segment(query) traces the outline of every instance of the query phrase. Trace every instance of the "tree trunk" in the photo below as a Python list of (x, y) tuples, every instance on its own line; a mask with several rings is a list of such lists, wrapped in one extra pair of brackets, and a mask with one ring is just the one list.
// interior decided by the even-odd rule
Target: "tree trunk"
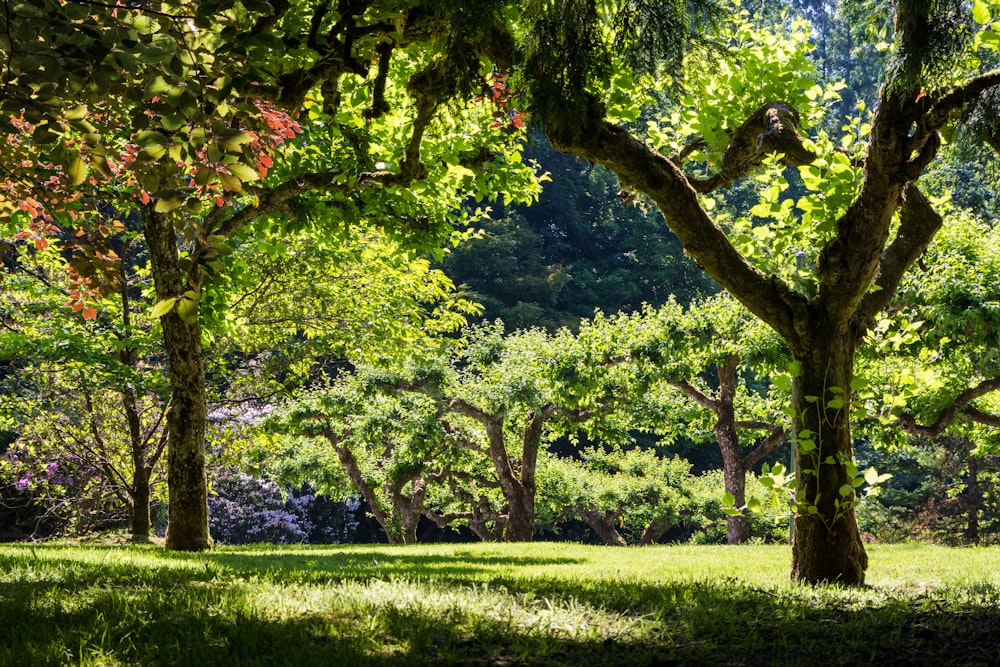
[(424, 512), (424, 500), (426, 493), (426, 480), (422, 477), (417, 477), (412, 480), (412, 492), (410, 497), (403, 496), (402, 489), (405, 484), (392, 487), (394, 511), (393, 523), (399, 525), (401, 538), (404, 544), (415, 544), (417, 540), (417, 530), (420, 519)]
[(400, 537), (394, 529), (394, 524), (382, 509), (381, 504), (374, 490), (365, 480), (357, 460), (353, 453), (343, 440), (331, 432), (324, 430), (323, 435), (329, 441), (355, 487), (368, 505), (369, 509), (386, 536), (388, 543), (393, 544), (400, 542)]
[(508, 542), (529, 542), (533, 540), (534, 533), (535, 501), (533, 489), (529, 490), (518, 484), (514, 484), (507, 494), (508, 508), (508, 519), (505, 527), (504, 540)]
[(655, 544), (668, 530), (673, 527), (674, 523), (669, 517), (660, 517), (652, 520), (643, 531), (640, 538), (639, 545), (644, 546)]
[(977, 457), (971, 453), (971, 443), (967, 443), (967, 447), (968, 479), (965, 493), (968, 516), (967, 528), (964, 537), (967, 543), (976, 545), (980, 544), (980, 533), (979, 529), (980, 517), (980, 510), (983, 496), (979, 480), (979, 463)]
[(793, 402), (796, 412), (796, 421), (797, 507), (794, 523), (792, 579), (804, 583), (834, 582), (850, 585), (863, 585), (868, 557), (860, 537), (853, 507), (855, 493), (845, 464), (854, 460), (849, 415), (850, 387), (853, 374), (854, 340), (848, 332), (830, 326), (825, 331), (818, 325), (812, 332), (811, 343), (805, 352), (793, 349), (793, 354), (801, 366)]
[(462, 400), (456, 399), (451, 401), (452, 409), (475, 419), (482, 424), (486, 432), (488, 443), (488, 454), (494, 466), (501, 489), (508, 506), (508, 513), (504, 531), (504, 540), (510, 542), (532, 542), (534, 535), (535, 505), (535, 475), (541, 426), (551, 413), (551, 408), (540, 413), (530, 412), (523, 439), (520, 465), (516, 469), (508, 454), (504, 436), (503, 415), (491, 415)]
[[(132, 387), (121, 390), (122, 406), (129, 429), (129, 441), (132, 478), (129, 490), (130, 502), (130, 528), (133, 538), (148, 538), (151, 529), (150, 510), (150, 471), (147, 462), (145, 441), (143, 437), (136, 390)], [(122, 354), (123, 361), (128, 362), (133, 358), (129, 350)]]
[(151, 532), (150, 501), (151, 496), (149, 476), (145, 467), (137, 467), (133, 469), (132, 488), (132, 505), (130, 509), (130, 528), (133, 539), (140, 539), (148, 538)]
[[(732, 494), (735, 500), (735, 507), (740, 508), (746, 504), (746, 472), (742, 465), (742, 458), (737, 451), (734, 458), (726, 454), (724, 449), (723, 458), (723, 466), (724, 484), (726, 492)], [(748, 517), (744, 514), (736, 516), (727, 516), (727, 544), (732, 545), (741, 544), (747, 541), (751, 536), (750, 523)]]
[[(168, 437), (167, 445), (168, 521), (166, 547), (173, 550), (194, 551), (205, 550), (212, 546), (209, 528), (207, 476), (205, 466), (205, 430), (207, 415), (204, 362), (203, 363), (199, 321), (185, 322), (175, 309), (160, 318), (170, 373), (171, 399), (166, 421)], [(155, 212), (150, 205), (143, 209), (143, 223), (157, 300), (177, 297), (189, 289), (199, 290), (200, 286), (184, 282), (178, 263), (178, 243), (172, 221)]]
[(618, 531), (615, 525), (618, 513), (609, 511), (605, 512), (600, 512), (588, 509), (581, 505), (577, 505), (576, 510), (577, 514), (590, 526), (607, 545), (612, 546), (627, 546), (626, 541)]
[[(731, 355), (727, 362), (719, 366), (718, 371), (720, 386), (718, 399), (712, 402), (712, 408), (716, 416), (714, 428), (723, 459), (724, 484), (726, 492), (732, 494), (735, 500), (735, 507), (742, 508), (746, 503), (746, 472), (741, 451), (735, 416), (735, 372), (738, 361), (737, 355)], [(737, 516), (727, 516), (727, 544), (741, 544), (750, 538), (750, 520), (743, 514)]]

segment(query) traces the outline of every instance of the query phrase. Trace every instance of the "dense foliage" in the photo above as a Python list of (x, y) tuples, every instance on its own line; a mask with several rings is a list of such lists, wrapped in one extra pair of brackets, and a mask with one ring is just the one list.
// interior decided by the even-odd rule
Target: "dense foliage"
[[(998, 314), (994, 150), (1000, 17), (998, 2), (714, 2), (570, 2), (380, 3), (164, 1), (160, 5), (46, 1), (15, 4), (0, 18), (8, 67), (0, 114), (6, 133), (0, 203), (0, 489), (11, 512), (0, 531), (40, 536), (126, 525), (138, 537), (162, 527), (167, 501), (169, 548), (203, 549), (218, 541), (324, 542), (349, 540), (359, 501), (390, 542), (414, 542), (432, 527), (454, 539), (529, 541), (539, 534), (615, 544), (780, 538), (794, 513), (793, 578), (862, 583), (867, 563), (863, 540), (919, 536), (952, 544), (997, 541)], [(691, 450), (716, 448), (722, 470), (693, 475)]]

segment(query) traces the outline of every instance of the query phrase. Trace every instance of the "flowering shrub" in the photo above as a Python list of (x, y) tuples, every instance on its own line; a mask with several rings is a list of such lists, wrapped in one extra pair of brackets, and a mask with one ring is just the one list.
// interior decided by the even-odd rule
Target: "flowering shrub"
[(34, 538), (71, 534), (84, 534), (89, 532), (128, 525), (128, 508), (121, 501), (116, 480), (110, 479), (86, 457), (79, 456), (71, 452), (49, 451), (35, 438), (25, 438), (17, 441), (0, 456), (0, 480), (6, 483), (5, 503), (33, 508), (33, 525), (24, 529)]
[(355, 515), (359, 507), (358, 500), (333, 501), (314, 494), (308, 488), (297, 492), (285, 492), (273, 481), (254, 477), (243, 472), (230, 468), (221, 470), (213, 477), (212, 492), (209, 498), (210, 528), (215, 541), (228, 544), (273, 543), (340, 543), (349, 541), (358, 525)]

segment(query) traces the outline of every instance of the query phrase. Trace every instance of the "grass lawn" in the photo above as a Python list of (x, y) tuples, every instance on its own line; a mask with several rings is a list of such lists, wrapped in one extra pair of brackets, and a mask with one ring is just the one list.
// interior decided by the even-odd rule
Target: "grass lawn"
[(797, 587), (787, 582), (791, 554), (788, 546), (608, 548), (561, 543), (386, 546), (220, 548), (205, 554), (168, 553), (158, 546), (55, 545), (0, 544), (0, 665), (19, 665), (371, 665), (755, 665), (900, 664), (1000, 665), (1000, 548), (952, 549), (918, 545), (873, 545), (867, 588)]

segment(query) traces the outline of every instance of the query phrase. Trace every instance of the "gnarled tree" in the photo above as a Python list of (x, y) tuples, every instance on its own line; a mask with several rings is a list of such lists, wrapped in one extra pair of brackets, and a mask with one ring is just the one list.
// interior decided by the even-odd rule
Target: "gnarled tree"
[[(681, 65), (682, 46), (698, 17), (689, 2), (656, 4), (555, 2), (533, 7), (527, 18), (522, 51), (510, 54), (521, 63), (532, 112), (545, 126), (554, 147), (609, 167), (629, 187), (651, 199), (690, 255), (727, 290), (782, 336), (798, 366), (794, 399), (799, 469), (792, 577), (801, 582), (863, 583), (868, 560), (855, 521), (850, 471), (852, 444), (849, 411), (854, 381), (854, 355), (877, 316), (889, 303), (905, 271), (919, 258), (943, 222), (917, 184), (925, 168), (934, 161), (942, 144), (941, 133), (965, 114), (984, 118), (983, 137), (996, 137), (995, 115), (986, 113), (1000, 83), (1000, 72), (983, 66), (978, 50), (995, 48), (997, 33), (990, 22), (992, 3), (898, 1), (891, 6), (893, 40), (875, 113), (859, 138), (856, 162), (820, 138), (804, 142), (797, 108), (803, 84), (775, 61), (759, 72), (759, 90), (786, 90), (779, 96), (747, 102), (742, 119), (702, 124), (708, 149), (723, 143), (712, 175), (686, 171), (688, 159), (700, 150), (697, 141), (685, 150), (660, 150), (609, 117), (613, 74), (626, 66), (637, 76), (671, 66), (670, 75), (691, 74)], [(845, 173), (856, 173), (856, 187), (810, 203), (810, 218), (819, 232), (812, 245), (801, 249), (815, 262), (806, 281), (758, 261), (711, 214), (700, 195), (748, 176), (771, 156), (801, 169), (805, 183), (818, 189)], [(742, 67), (754, 68), (744, 44), (738, 44)], [(608, 14), (620, 19), (609, 27), (604, 22)], [(777, 218), (765, 209), (765, 224)], [(711, 94), (697, 101), (712, 106)]]

